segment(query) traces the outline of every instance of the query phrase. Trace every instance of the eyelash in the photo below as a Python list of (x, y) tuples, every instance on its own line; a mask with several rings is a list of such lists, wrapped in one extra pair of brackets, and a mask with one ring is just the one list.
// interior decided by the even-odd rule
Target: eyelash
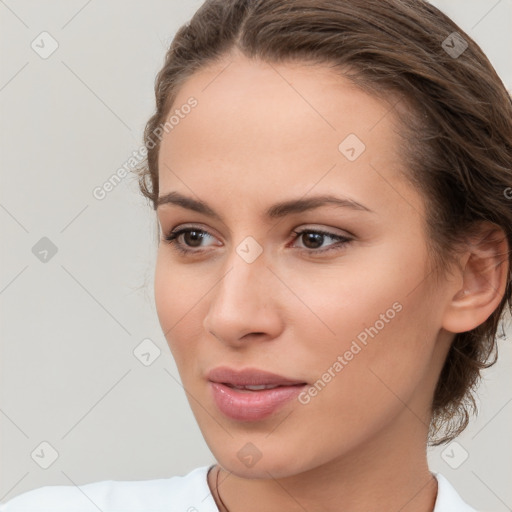
[[(297, 235), (294, 241), (296, 240), (305, 233), (312, 233), (322, 235), (337, 240), (337, 243), (331, 245), (324, 249), (317, 249), (299, 248), (299, 250), (310, 253), (323, 254), (332, 250), (338, 250), (340, 249), (352, 241), (350, 238), (321, 230), (305, 229), (301, 231), (293, 231), (293, 233)], [(178, 241), (178, 237), (183, 233), (187, 233), (192, 231), (209, 235), (208, 231), (192, 227), (184, 228), (170, 232), (164, 239), (167, 243), (171, 245), (173, 249), (184, 255), (203, 252), (202, 250), (186, 249), (184, 245)]]

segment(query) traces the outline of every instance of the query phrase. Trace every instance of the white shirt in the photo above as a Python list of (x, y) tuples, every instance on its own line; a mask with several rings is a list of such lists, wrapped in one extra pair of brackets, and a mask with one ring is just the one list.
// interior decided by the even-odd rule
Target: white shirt
[[(111, 480), (95, 482), (78, 486), (66, 485), (54, 485), (41, 487), (21, 494), (0, 506), (0, 512), (169, 512), (219, 512), (212, 496), (207, 481), (207, 473), (210, 466), (203, 466), (193, 470), (184, 476), (176, 476), (168, 478), (137, 481), (117, 481)], [(438, 483), (438, 492), (434, 512), (478, 512), (464, 502), (446, 478), (441, 474), (432, 472)]]

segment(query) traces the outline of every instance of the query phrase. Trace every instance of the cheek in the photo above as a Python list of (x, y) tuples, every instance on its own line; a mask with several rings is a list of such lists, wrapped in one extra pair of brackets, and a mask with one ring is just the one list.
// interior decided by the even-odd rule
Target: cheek
[[(329, 415), (342, 421), (349, 429), (352, 422), (355, 429), (363, 421), (369, 429), (376, 428), (392, 417), (411, 400), (422, 382), (429, 382), (430, 364), (436, 338), (436, 331), (428, 305), (421, 298), (421, 289), (417, 295), (407, 297), (406, 290), (391, 290), (380, 295), (363, 293), (352, 295), (352, 300), (344, 303), (345, 309), (332, 314), (327, 320), (334, 328), (336, 335), (333, 342), (320, 351), (312, 351), (310, 361), (315, 361), (318, 395), (317, 410), (329, 411)], [(422, 414), (423, 408), (418, 406), (418, 415)]]
[(204, 325), (203, 321), (207, 313), (208, 303), (208, 293), (219, 279), (214, 271), (200, 271), (193, 265), (183, 265), (172, 263), (167, 247), (162, 247), (157, 256), (155, 271), (154, 288), (156, 309), (161, 328), (166, 340), (183, 382), (187, 382), (191, 387), (198, 371), (198, 364), (205, 349), (200, 344), (204, 337)]
[(162, 255), (162, 250), (159, 248), (155, 270), (154, 283), (155, 304), (157, 313), (163, 333), (167, 333), (171, 329), (177, 318), (177, 305), (180, 303), (177, 300), (178, 280), (175, 273), (170, 266), (166, 264)]
[[(435, 336), (433, 331), (429, 332), (428, 311), (421, 301), (402, 298), (399, 303), (393, 300), (397, 295), (391, 292), (377, 296), (370, 294), (352, 295), (350, 300), (340, 295), (338, 297), (344, 309), (338, 309), (331, 303), (328, 316), (325, 311), (323, 318), (336, 333), (329, 338), (325, 336), (318, 344), (318, 328), (308, 328), (307, 322), (303, 320), (301, 339), (309, 344), (309, 353), (302, 356), (303, 361), (307, 361), (309, 381), (311, 385), (301, 399), (299, 412), (303, 428), (297, 431), (297, 437), (312, 431), (322, 431), (327, 451), (343, 447), (348, 448), (371, 437), (405, 411), (405, 416), (414, 414), (418, 419), (423, 417), (427, 407), (423, 392), (417, 394), (429, 380), (431, 354)], [(310, 457), (317, 457), (316, 452), (312, 450)]]
[[(383, 388), (377, 376), (399, 388), (407, 386), (426, 372), (438, 329), (436, 314), (428, 300), (425, 276), (425, 253), (400, 251), (398, 246), (384, 257), (385, 249), (374, 256), (351, 261), (347, 258), (337, 269), (322, 269), (312, 277), (311, 273), (299, 277), (290, 275), (286, 278), (294, 284), (294, 291), (301, 301), (290, 301), (291, 326), (295, 330), (297, 339), (307, 346), (307, 361), (312, 371), (309, 375), (326, 381), (337, 380), (339, 386), (352, 388), (352, 398), (363, 403), (371, 397), (373, 387)], [(337, 375), (345, 374), (344, 380), (330, 378), (328, 372)]]
[(288, 293), (286, 308), (290, 316), (290, 328), (297, 327), (303, 341), (309, 340), (317, 346), (319, 338), (323, 339), (326, 346), (332, 345), (334, 350), (341, 350), (360, 334), (363, 341), (365, 329), (375, 325), (379, 331), (387, 330), (398, 316), (403, 304), (408, 301), (407, 294), (410, 290), (407, 283), (419, 281), (419, 277), (408, 277), (392, 268), (388, 261), (375, 262), (358, 256), (343, 259), (339, 264), (315, 268), (307, 268), (280, 273), (283, 281), (292, 285), (294, 296)]
[(201, 295), (196, 282), (191, 282), (184, 271), (169, 262), (169, 257), (166, 253), (167, 248), (163, 247), (158, 254), (155, 270), (154, 288), (156, 309), (161, 328), (166, 338), (174, 357), (180, 359), (180, 340), (186, 339), (191, 340), (190, 336), (185, 338), (185, 331), (194, 313), (194, 306), (196, 306)]
[(162, 246), (158, 252), (155, 270), (154, 283), (156, 309), (161, 323), (169, 329), (178, 322), (187, 321), (186, 316), (207, 292), (208, 284), (191, 265), (182, 265), (174, 263), (169, 248)]

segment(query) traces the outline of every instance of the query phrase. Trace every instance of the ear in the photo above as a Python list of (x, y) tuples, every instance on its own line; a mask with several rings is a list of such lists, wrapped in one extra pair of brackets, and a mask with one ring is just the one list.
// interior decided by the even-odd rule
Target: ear
[(452, 297), (444, 313), (443, 322), (443, 328), (454, 333), (470, 331), (485, 322), (499, 305), (504, 295), (507, 284), (509, 249), (505, 232), (498, 226), (490, 222), (483, 221), (475, 225), (476, 231), (468, 238), (466, 248), (460, 259), (460, 273), (461, 279), (456, 287), (455, 293), (451, 290)]

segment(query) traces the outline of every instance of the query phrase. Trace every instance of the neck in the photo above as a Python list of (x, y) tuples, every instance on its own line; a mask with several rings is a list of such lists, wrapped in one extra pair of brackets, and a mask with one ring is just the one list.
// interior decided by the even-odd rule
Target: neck
[[(380, 433), (378, 438), (373, 439), (349, 453), (320, 466), (283, 478), (254, 479), (242, 478), (221, 468), (218, 491), (229, 512), (258, 512), (262, 510), (269, 512), (286, 510), (290, 512), (303, 512), (307, 510), (321, 510), (325, 512), (366, 512), (370, 510), (399, 510), (403, 512), (433, 512), (437, 492), (437, 482), (428, 469), (426, 450), (426, 434), (424, 425), (412, 422), (405, 440), (401, 429), (390, 429)], [(270, 467), (268, 473), (273, 474)]]

